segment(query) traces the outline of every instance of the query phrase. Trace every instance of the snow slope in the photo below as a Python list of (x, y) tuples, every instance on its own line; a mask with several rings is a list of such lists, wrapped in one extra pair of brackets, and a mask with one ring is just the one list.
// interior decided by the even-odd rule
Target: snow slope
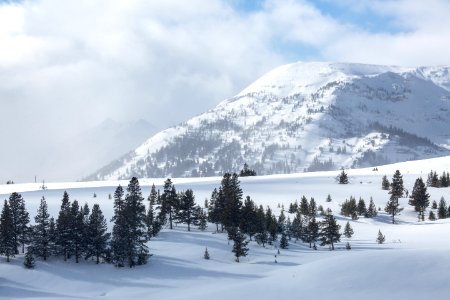
[(215, 108), (176, 126), (163, 131), (150, 138), (133, 152), (94, 173), (88, 180), (123, 179), (135, 175), (141, 177), (163, 177), (210, 176), (219, 175), (226, 171), (238, 171), (245, 161), (260, 174), (292, 173), (306, 171), (336, 170), (343, 166), (353, 168), (450, 155), (450, 134), (448, 128), (450, 117), (450, 78), (449, 67), (429, 67), (411, 68), (357, 64), (307, 62), (299, 62), (276, 68), (256, 81), (236, 96), (219, 103)]
[[(73, 261), (65, 262), (54, 258), (47, 262), (38, 261), (35, 270), (27, 270), (22, 267), (23, 258), (20, 254), (9, 265), (0, 257), (0, 299), (7, 299), (192, 299), (280, 299), (305, 298), (334, 299), (447, 299), (450, 294), (448, 279), (450, 268), (450, 244), (447, 237), (450, 229), (450, 219), (417, 223), (417, 218), (413, 208), (407, 205), (407, 198), (399, 200), (405, 209), (398, 218), (399, 224), (390, 225), (390, 217), (381, 211), (375, 219), (361, 218), (350, 222), (356, 234), (349, 240), (343, 238), (334, 252), (320, 246), (316, 252), (300, 242), (291, 241), (289, 249), (282, 250), (275, 263), (276, 248), (268, 246), (264, 248), (251, 241), (249, 255), (236, 264), (225, 234), (214, 234), (212, 224), (206, 232), (195, 231), (188, 233), (185, 227), (180, 225), (173, 230), (166, 229), (149, 244), (153, 256), (147, 265), (133, 269), (117, 269), (110, 265), (96, 265), (90, 261), (84, 261), (77, 266)], [(372, 196), (376, 205), (383, 208), (389, 196), (386, 191), (381, 190), (381, 180), (384, 173), (390, 178), (397, 168), (404, 174), (405, 187), (411, 191), (413, 183), (418, 176), (426, 177), (431, 168), (439, 173), (450, 170), (450, 156), (433, 159), (378, 166), (376, 172), (370, 168), (349, 170), (350, 184), (341, 186), (335, 182), (336, 171), (241, 178), (241, 184), (245, 195), (250, 195), (257, 204), (270, 205), (277, 215), (283, 207), (303, 196), (314, 197), (317, 203), (332, 209), (342, 227), (349, 219), (338, 215), (340, 204), (351, 195), (368, 200)], [(108, 194), (113, 192), (119, 181), (105, 182), (48, 183), (45, 192), (34, 184), (0, 186), (0, 196), (6, 199), (12, 190), (22, 192), (30, 215), (35, 216), (40, 198), (44, 195), (48, 201), (50, 215), (57, 216), (63, 191), (67, 190), (72, 200), (76, 199), (82, 203), (99, 203), (107, 218), (112, 216), (112, 200), (108, 200)], [(173, 178), (177, 190), (193, 189), (198, 203), (202, 203), (220, 183), (220, 177), (207, 178)], [(450, 188), (428, 188), (432, 200), (439, 200), (442, 195), (449, 203), (450, 197)], [(140, 179), (144, 194), (148, 195), (152, 182), (160, 189), (164, 179)], [(374, 242), (379, 228), (386, 236), (386, 243), (380, 246)], [(208, 262), (202, 258), (206, 246), (212, 258)], [(351, 251), (344, 250), (344, 245), (348, 240), (353, 247)], [(332, 202), (325, 202), (326, 194), (332, 194)]]

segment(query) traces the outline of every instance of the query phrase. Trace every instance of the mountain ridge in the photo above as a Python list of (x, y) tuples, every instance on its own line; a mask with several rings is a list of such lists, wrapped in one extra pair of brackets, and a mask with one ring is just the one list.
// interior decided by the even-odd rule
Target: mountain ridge
[(86, 178), (91, 180), (106, 179), (119, 179), (131, 176), (148, 177), (175, 176), (213, 176), (228, 171), (237, 171), (245, 161), (260, 174), (286, 173), (374, 165), (423, 158), (450, 155), (450, 136), (447, 123), (450, 119), (450, 67), (401, 67), (344, 63), (299, 62), (278, 67), (262, 76), (234, 97), (222, 101), (214, 108), (187, 121), (158, 133), (130, 153)]

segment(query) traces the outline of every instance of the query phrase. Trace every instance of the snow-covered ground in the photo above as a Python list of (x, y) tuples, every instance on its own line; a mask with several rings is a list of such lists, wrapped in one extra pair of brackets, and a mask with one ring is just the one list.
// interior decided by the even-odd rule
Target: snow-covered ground
[[(153, 255), (147, 265), (131, 269), (118, 269), (108, 264), (96, 265), (90, 261), (84, 261), (77, 265), (74, 261), (66, 262), (53, 258), (46, 262), (38, 260), (34, 270), (26, 270), (23, 266), (23, 256), (16, 256), (9, 265), (2, 256), (0, 260), (0, 298), (5, 299), (195, 299), (292, 299), (300, 298), (337, 299), (448, 299), (450, 295), (450, 244), (448, 237), (450, 230), (450, 219), (435, 221), (418, 222), (414, 209), (407, 204), (408, 199), (404, 198), (400, 202), (405, 209), (398, 218), (398, 224), (390, 225), (390, 218), (382, 210), (375, 219), (349, 220), (356, 234), (349, 240), (353, 250), (345, 251), (344, 246), (348, 239), (343, 238), (334, 252), (322, 246), (316, 252), (303, 243), (291, 241), (289, 249), (282, 250), (275, 263), (276, 248), (269, 246), (264, 248), (251, 241), (249, 255), (239, 263), (235, 262), (225, 234), (216, 234), (212, 225), (204, 232), (197, 231), (187, 232), (185, 227), (180, 225), (173, 230), (164, 229), (158, 237), (148, 243)], [(304, 195), (309, 198), (314, 197), (317, 203), (332, 209), (342, 227), (349, 219), (339, 215), (339, 204), (351, 196), (362, 197), (368, 202), (371, 196), (377, 206), (383, 209), (388, 198), (387, 191), (381, 190), (382, 176), (386, 174), (390, 180), (396, 168), (402, 172), (406, 188), (410, 191), (416, 178), (422, 176), (425, 180), (431, 168), (440, 173), (450, 170), (450, 156), (434, 159), (383, 166), (379, 166), (377, 171), (366, 169), (349, 170), (350, 184), (341, 186), (335, 182), (336, 172), (324, 172), (242, 178), (241, 183), (245, 195), (250, 195), (257, 204), (270, 205), (278, 215), (282, 205), (287, 209), (289, 204)], [(11, 191), (22, 192), (30, 215), (34, 218), (40, 198), (46, 196), (51, 216), (57, 216), (63, 191), (67, 190), (72, 200), (76, 199), (82, 204), (87, 201), (90, 206), (98, 202), (108, 219), (112, 216), (113, 204), (108, 198), (119, 182), (79, 182), (75, 183), (46, 183), (47, 190), (38, 189), (40, 184), (0, 185), (0, 199), (7, 198)], [(214, 188), (219, 186), (221, 178), (185, 178), (172, 180), (178, 190), (193, 188), (198, 203), (202, 204)], [(450, 204), (450, 188), (427, 188), (432, 200), (439, 201), (442, 195)], [(143, 193), (148, 196), (152, 182), (160, 189), (164, 179), (142, 179)], [(375, 241), (379, 228), (386, 237), (386, 243), (380, 246)], [(203, 260), (205, 246), (209, 251), (212, 260)], [(332, 203), (324, 201), (329, 193), (332, 197)]]

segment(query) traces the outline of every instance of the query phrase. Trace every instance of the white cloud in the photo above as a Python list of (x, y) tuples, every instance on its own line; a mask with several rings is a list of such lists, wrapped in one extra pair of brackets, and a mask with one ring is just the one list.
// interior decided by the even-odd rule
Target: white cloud
[(358, 25), (332, 18), (314, 7), (313, 2), (289, 0), (267, 0), (259, 10), (246, 13), (233, 8), (233, 1), (218, 0), (113, 1), (109, 0), (83, 1), (39, 0), (0, 6), (0, 108), (3, 113), (0, 119), (0, 133), (7, 143), (12, 140), (17, 141), (0, 150), (0, 181), (9, 176), (17, 179), (33, 167), (33, 172), (43, 173), (34, 156), (63, 136), (68, 136), (100, 122), (107, 117), (120, 120), (144, 118), (160, 126), (172, 125), (214, 106), (219, 101), (232, 96), (269, 69), (287, 61), (284, 51), (291, 53), (291, 49), (283, 49), (278, 42), (318, 49), (314, 59), (404, 65), (450, 64), (450, 57), (447, 52), (450, 47), (450, 24), (445, 13), (449, 11), (449, 1), (365, 1), (353, 6), (354, 0), (346, 0), (347, 5), (356, 11), (368, 11), (387, 17), (405, 32), (395, 33), (371, 33)]

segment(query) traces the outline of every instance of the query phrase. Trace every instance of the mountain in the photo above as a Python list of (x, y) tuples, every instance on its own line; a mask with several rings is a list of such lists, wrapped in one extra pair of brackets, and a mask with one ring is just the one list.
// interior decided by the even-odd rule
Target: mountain
[[(54, 144), (42, 161), (41, 165), (42, 169), (46, 171), (45, 174), (57, 174), (58, 178), (44, 177), (47, 180), (72, 180), (82, 178), (92, 167), (97, 168), (101, 167), (138, 146), (147, 139), (149, 134), (153, 134), (158, 131), (153, 125), (144, 120), (139, 120), (132, 122), (119, 122), (111, 119), (107, 119), (96, 125), (74, 136), (67, 137)], [(61, 152), (60, 149), (66, 149)]]
[(205, 176), (218, 175), (227, 171), (238, 171), (246, 161), (258, 174), (286, 173), (370, 166), (403, 161), (450, 155), (450, 67), (425, 67), (413, 68), (344, 63), (299, 62), (276, 68), (260, 78), (236, 96), (219, 103), (215, 108), (176, 126), (157, 133), (132, 152), (97, 171), (87, 178), (93, 180), (129, 178), (134, 175), (141, 177), (162, 177)]

